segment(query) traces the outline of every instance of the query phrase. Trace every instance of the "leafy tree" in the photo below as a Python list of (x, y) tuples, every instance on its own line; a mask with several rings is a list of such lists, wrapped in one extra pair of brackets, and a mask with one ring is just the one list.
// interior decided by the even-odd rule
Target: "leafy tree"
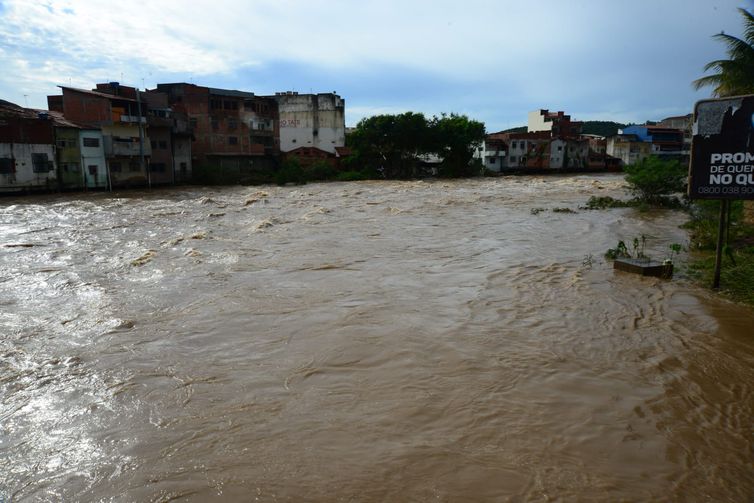
[(485, 127), (483, 123), (471, 120), (465, 115), (452, 114), (448, 115), (442, 114), (440, 118), (434, 116), (430, 123), (432, 143), (430, 150), (443, 158), (441, 169), (441, 175), (454, 177), (479, 175), (481, 170), (475, 171), (475, 164), (471, 163), (475, 148), (480, 146), (485, 137)]
[(363, 119), (358, 123), (355, 131), (348, 136), (348, 143), (354, 152), (353, 158), (349, 160), (349, 168), (355, 168), (364, 173), (377, 172), (386, 178), (410, 178), (419, 176), (420, 157), (425, 154), (436, 154), (444, 159), (441, 168), (442, 173), (447, 176), (467, 176), (478, 173), (482, 170), (473, 168), (471, 161), (475, 147), (483, 141), (485, 134), (484, 123), (471, 120), (467, 116), (453, 114), (434, 117), (429, 121), (422, 113), (407, 112), (399, 115), (379, 115)]
[(633, 165), (625, 166), (626, 179), (637, 198), (642, 201), (653, 204), (661, 204), (667, 201), (667, 196), (678, 193), (685, 192), (688, 171), (678, 160), (664, 160), (654, 156), (645, 158)]
[(754, 93), (754, 15), (743, 8), (738, 8), (744, 20), (744, 37), (740, 38), (724, 33), (716, 34), (713, 38), (722, 42), (727, 46), (727, 54), (729, 59), (718, 60), (708, 63), (704, 68), (704, 72), (713, 71), (717, 73), (697, 79), (692, 83), (697, 90), (709, 86), (714, 86), (713, 95), (720, 97)]

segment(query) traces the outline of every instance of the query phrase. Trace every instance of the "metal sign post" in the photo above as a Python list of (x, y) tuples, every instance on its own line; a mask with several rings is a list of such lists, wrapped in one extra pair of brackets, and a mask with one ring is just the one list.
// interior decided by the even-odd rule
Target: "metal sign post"
[(723, 249), (726, 238), (726, 229), (729, 225), (730, 200), (754, 199), (754, 95), (732, 97), (700, 101), (695, 106), (688, 193), (690, 199), (712, 199), (721, 201), (713, 288), (719, 288)]

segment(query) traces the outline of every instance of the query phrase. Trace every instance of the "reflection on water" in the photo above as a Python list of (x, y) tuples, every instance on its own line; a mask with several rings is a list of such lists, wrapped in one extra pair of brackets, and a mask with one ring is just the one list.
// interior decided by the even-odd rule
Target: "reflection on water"
[[(642, 214), (628, 208), (594, 212), (577, 209), (592, 195), (623, 195), (620, 176), (583, 176), (568, 178), (508, 178), (451, 182), (373, 182), (256, 189), (230, 188), (78, 195), (0, 200), (0, 494), (21, 500), (204, 501), (208, 499), (278, 501), (748, 501), (754, 498), (752, 422), (754, 415), (754, 311), (719, 299), (679, 278), (669, 282), (616, 273), (599, 257), (619, 240), (646, 234), (656, 256), (664, 255), (669, 243), (686, 241), (682, 213)], [(534, 208), (570, 207), (577, 213), (530, 212)]]

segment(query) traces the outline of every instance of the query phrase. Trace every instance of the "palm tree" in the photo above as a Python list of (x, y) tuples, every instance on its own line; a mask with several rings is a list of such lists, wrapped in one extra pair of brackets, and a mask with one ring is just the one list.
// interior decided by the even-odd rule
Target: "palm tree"
[[(692, 82), (696, 90), (709, 86), (714, 86), (713, 96), (720, 97), (749, 94), (754, 94), (754, 14), (742, 8), (738, 8), (744, 19), (744, 34), (742, 39), (722, 32), (712, 37), (726, 44), (729, 59), (712, 61), (704, 67), (704, 72), (713, 71), (718, 73), (702, 77)], [(754, 201), (744, 201), (744, 222), (754, 223)]]
[(717, 73), (699, 78), (692, 83), (696, 90), (708, 86), (714, 86), (713, 95), (719, 97), (747, 94), (754, 94), (754, 14), (742, 8), (738, 8), (744, 19), (744, 35), (741, 39), (723, 32), (712, 37), (722, 42), (727, 46), (727, 54), (729, 59), (718, 60), (708, 63), (704, 68), (704, 72), (713, 71)]

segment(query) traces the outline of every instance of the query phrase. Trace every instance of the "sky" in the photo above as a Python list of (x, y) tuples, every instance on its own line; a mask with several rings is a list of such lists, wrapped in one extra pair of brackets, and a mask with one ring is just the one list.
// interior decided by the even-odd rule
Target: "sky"
[(428, 116), (455, 112), (485, 123), (488, 133), (526, 124), (528, 112), (542, 108), (565, 111), (575, 120), (609, 120), (640, 123), (690, 113), (696, 101), (710, 96), (710, 90), (695, 91), (690, 83), (702, 75), (705, 63), (725, 57), (725, 46), (711, 37), (722, 31), (739, 37), (743, 30), (739, 7), (754, 11), (754, 0), (530, 0), (526, 1), (362, 0), (132, 0), (125, 2), (96, 0), (0, 0), (0, 99), (35, 108), (46, 108), (46, 95), (59, 94), (58, 84), (91, 89), (98, 82), (116, 81), (140, 88), (154, 88), (157, 83), (184, 82), (269, 95), (277, 91), (336, 92), (346, 100), (346, 124), (353, 127), (361, 118), (383, 113), (422, 112)]

